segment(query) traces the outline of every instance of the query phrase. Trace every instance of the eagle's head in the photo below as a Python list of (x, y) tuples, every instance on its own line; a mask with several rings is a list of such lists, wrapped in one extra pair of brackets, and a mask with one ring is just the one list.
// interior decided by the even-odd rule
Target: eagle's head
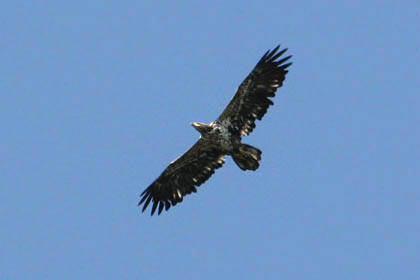
[(198, 131), (203, 135), (207, 133), (212, 130), (212, 127), (210, 125), (203, 123), (197, 122), (193, 122), (191, 125)]

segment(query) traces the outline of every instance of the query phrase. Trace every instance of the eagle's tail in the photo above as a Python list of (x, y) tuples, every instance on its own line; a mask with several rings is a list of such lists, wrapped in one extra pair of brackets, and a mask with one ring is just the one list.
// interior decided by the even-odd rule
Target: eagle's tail
[(261, 160), (261, 156), (262, 152), (258, 149), (249, 145), (245, 144), (241, 144), (238, 148), (233, 151), (232, 156), (233, 159), (238, 166), (243, 170), (256, 170), (259, 166), (259, 165), (258, 161)]

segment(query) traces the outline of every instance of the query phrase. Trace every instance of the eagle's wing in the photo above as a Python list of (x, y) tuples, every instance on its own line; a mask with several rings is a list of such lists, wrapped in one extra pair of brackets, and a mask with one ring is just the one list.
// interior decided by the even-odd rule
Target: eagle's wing
[(219, 117), (217, 121), (222, 122), (227, 120), (233, 125), (234, 129), (238, 131), (241, 135), (249, 135), (255, 127), (255, 119), (261, 120), (270, 105), (274, 104), (268, 97), (274, 97), (277, 88), (281, 87), (288, 71), (287, 69), (292, 63), (283, 64), (292, 56), (288, 56), (278, 60), (276, 60), (288, 50), (284, 49), (278, 52), (280, 46), (277, 46), (275, 49), (267, 51), (244, 81), (242, 82), (231, 101)]
[(220, 152), (220, 149), (205, 138), (200, 138), (190, 149), (181, 156), (172, 162), (162, 173), (141, 195), (141, 199), (138, 205), (144, 204), (142, 211), (144, 212), (150, 202), (153, 202), (151, 213), (152, 216), (158, 207), (159, 216), (163, 209), (167, 210), (171, 207), (182, 201), (184, 196), (197, 191), (195, 186), (199, 186), (212, 176), (215, 170), (223, 165), (224, 161), (224, 154)]

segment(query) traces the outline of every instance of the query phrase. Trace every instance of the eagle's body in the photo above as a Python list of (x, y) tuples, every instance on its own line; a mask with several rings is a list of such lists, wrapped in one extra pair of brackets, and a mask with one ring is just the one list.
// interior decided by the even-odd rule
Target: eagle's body
[(232, 151), (233, 147), (239, 143), (241, 139), (239, 135), (234, 134), (229, 122), (225, 122), (221, 123), (216, 121), (209, 124), (205, 124), (197, 122), (195, 122), (191, 125), (195, 128), (201, 133), (201, 137), (208, 141), (210, 143), (218, 143), (220, 150), (228, 154)]
[(193, 192), (213, 174), (215, 169), (219, 168), (224, 164), (225, 156), (229, 155), (242, 170), (256, 170), (259, 166), (258, 162), (261, 158), (261, 150), (241, 142), (242, 136), (250, 134), (255, 127), (255, 119), (261, 120), (269, 106), (274, 104), (268, 97), (274, 97), (277, 88), (281, 87), (287, 73), (286, 69), (291, 63), (284, 64), (291, 56), (276, 61), (287, 49), (278, 52), (279, 46), (271, 51), (267, 51), (257, 64), (254, 69), (242, 83), (233, 98), (223, 112), (214, 122), (207, 124), (196, 122), (192, 123), (193, 127), (200, 132), (201, 137), (187, 152), (172, 162), (162, 173), (141, 195), (140, 205), (144, 202), (143, 212), (153, 200), (152, 215), (159, 206), (158, 215), (164, 209), (168, 210), (172, 206), (182, 201), (184, 196)]

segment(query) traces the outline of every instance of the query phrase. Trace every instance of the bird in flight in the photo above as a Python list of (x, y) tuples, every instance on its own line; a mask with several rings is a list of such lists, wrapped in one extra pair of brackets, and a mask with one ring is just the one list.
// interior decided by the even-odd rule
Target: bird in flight
[(251, 72), (241, 84), (230, 102), (218, 118), (214, 121), (208, 124), (193, 121), (192, 125), (201, 135), (198, 141), (185, 153), (173, 161), (169, 165), (153, 183), (142, 192), (139, 206), (143, 204), (142, 213), (152, 203), (151, 216), (157, 209), (160, 216), (163, 209), (167, 210), (171, 207), (183, 201), (184, 196), (196, 192), (198, 187), (210, 178), (214, 172), (224, 164), (226, 156), (230, 155), (241, 170), (257, 170), (262, 152), (257, 148), (241, 142), (242, 136), (249, 135), (255, 127), (255, 121), (262, 119), (270, 105), (274, 104), (270, 98), (274, 97), (277, 89), (282, 86), (289, 67), (292, 63), (286, 63), (292, 56), (281, 57), (287, 50), (287, 48), (279, 51), (280, 45), (272, 50), (268, 50), (262, 57)]

